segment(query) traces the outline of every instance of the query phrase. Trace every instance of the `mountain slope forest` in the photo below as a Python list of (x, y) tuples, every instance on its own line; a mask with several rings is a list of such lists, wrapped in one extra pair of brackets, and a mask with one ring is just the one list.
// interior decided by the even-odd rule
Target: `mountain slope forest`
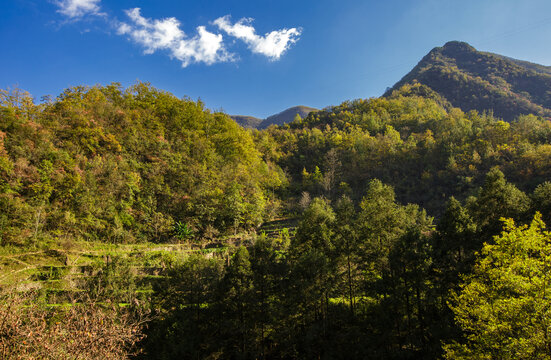
[[(541, 99), (511, 117), (500, 116), (501, 107), (476, 109), (489, 103), (466, 85), (457, 91), (473, 95), (465, 108), (456, 107), (458, 99), (419, 78), (395, 88), (384, 97), (349, 101), (311, 113), (288, 124), (259, 130), (242, 128), (226, 114), (209, 110), (199, 101), (181, 99), (142, 82), (125, 89), (118, 85), (70, 88), (57, 97), (38, 104), (23, 90), (0, 91), (0, 351), (5, 358), (269, 359), (551, 359), (549, 336), (551, 235), (546, 224), (551, 224), (551, 125)], [(535, 77), (546, 76), (546, 69), (483, 53), (501, 66), (487, 71), (495, 75), (512, 63)], [(468, 83), (434, 72), (449, 87)], [(463, 43), (451, 43), (427, 56), (438, 57)], [(524, 87), (545, 100), (545, 94), (537, 93), (539, 78)], [(508, 89), (500, 101), (517, 95)]]
[(500, 55), (478, 51), (468, 44), (463, 42), (453, 41), (434, 49), (422, 59), (414, 69), (400, 80), (386, 95), (406, 84), (417, 82), (428, 86), (439, 93), (453, 105), (465, 111), (474, 110), (481, 112), (487, 110), (492, 110), (495, 116), (509, 122), (522, 114), (531, 114), (547, 117), (551, 117), (551, 71), (550, 67), (510, 58)]

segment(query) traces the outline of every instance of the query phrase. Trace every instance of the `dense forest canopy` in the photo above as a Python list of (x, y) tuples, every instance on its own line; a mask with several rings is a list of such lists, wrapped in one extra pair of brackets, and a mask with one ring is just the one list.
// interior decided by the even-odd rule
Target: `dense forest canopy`
[(1, 185), (2, 191), (0, 203), (2, 222), (0, 237), (2, 244), (28, 244), (66, 239), (94, 239), (110, 242), (166, 241), (176, 236), (173, 230), (176, 223), (181, 223), (200, 237), (211, 238), (217, 234), (259, 225), (277, 203), (272, 193), (285, 183), (285, 177), (276, 165), (263, 160), (250, 133), (240, 127), (226, 115), (205, 110), (203, 103), (179, 98), (143, 83), (139, 83), (125, 90), (116, 84), (103, 87), (71, 88), (52, 101), (35, 105), (27, 94), (19, 92), (2, 92), (0, 132)]
[(463, 200), (476, 194), (484, 179), (485, 174), (494, 166), (499, 166), (509, 179), (526, 191), (530, 191), (549, 178), (548, 155), (551, 126), (549, 120), (531, 115), (520, 116), (510, 124), (495, 118), (490, 114), (473, 111), (466, 113), (449, 105), (434, 92), (421, 84), (405, 86), (388, 97), (352, 101), (314, 113), (304, 119), (294, 122), (287, 128), (271, 128), (258, 135), (262, 138), (269, 137), (279, 146), (276, 152), (280, 166), (289, 172), (292, 187), (297, 194), (304, 191), (334, 199), (344, 194), (359, 200), (367, 181), (376, 178), (393, 186), (401, 203), (416, 203), (428, 210), (431, 215), (439, 217), (444, 208), (446, 200), (452, 196)]
[[(38, 104), (21, 90), (0, 91), (0, 233), (2, 286), (16, 285), (0, 294), (0, 353), (38, 358), (48, 351), (39, 345), (13, 342), (38, 328), (47, 335), (42, 343), (73, 355), (74, 347), (57, 345), (54, 339), (69, 339), (70, 344), (88, 344), (87, 339), (105, 339), (117, 358), (132, 354), (143, 359), (410, 359), (549, 358), (548, 279), (551, 236), (546, 230), (551, 221), (551, 121), (538, 109), (503, 120), (498, 111), (461, 110), (449, 96), (417, 81), (398, 87), (384, 97), (349, 101), (300, 117), (288, 124), (260, 130), (242, 128), (225, 113), (208, 111), (202, 102), (182, 99), (141, 82), (125, 89), (118, 85), (70, 88), (57, 97)], [(77, 319), (85, 315), (96, 330), (85, 336)], [(61, 331), (54, 319), (68, 319), (72, 330)], [(511, 69), (507, 59), (491, 57), (504, 67), (487, 73)], [(84, 345), (89, 351), (82, 358), (100, 356), (102, 350)], [(453, 44), (429, 56), (450, 52)], [(105, 320), (112, 335), (100, 331)], [(57, 265), (45, 264), (43, 259), (55, 259)], [(547, 77), (543, 68), (530, 70)], [(77, 263), (83, 256), (94, 261)], [(12, 307), (22, 316), (11, 316)], [(9, 276), (19, 282), (8, 284)]]

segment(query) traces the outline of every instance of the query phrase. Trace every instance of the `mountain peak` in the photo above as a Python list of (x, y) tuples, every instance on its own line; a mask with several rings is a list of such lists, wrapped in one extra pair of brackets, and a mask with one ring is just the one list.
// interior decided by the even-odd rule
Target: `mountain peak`
[(487, 111), (492, 111), (494, 115), (510, 122), (520, 114), (533, 114), (551, 118), (551, 68), (490, 53), (478, 51), (466, 42), (456, 41), (449, 41), (442, 47), (437, 47), (432, 50), (415, 67), (387, 92), (384, 96), (389, 96), (394, 91), (406, 84), (420, 83), (427, 86), (436, 92), (455, 107), (460, 107), (463, 111), (476, 110), (480, 112)]
[(467, 51), (472, 52), (472, 51), (476, 52), (476, 49), (469, 44), (465, 42), (459, 41), (448, 41), (443, 47), (444, 50)]

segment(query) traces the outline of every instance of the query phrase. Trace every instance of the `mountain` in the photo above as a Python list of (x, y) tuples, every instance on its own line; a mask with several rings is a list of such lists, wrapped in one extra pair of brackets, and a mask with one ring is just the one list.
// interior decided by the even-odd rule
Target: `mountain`
[(259, 124), (264, 120), (262, 119), (251, 116), (241, 115), (232, 115), (231, 118), (244, 128), (257, 128)]
[(281, 125), (292, 122), (297, 114), (301, 116), (301, 118), (304, 118), (311, 112), (319, 110), (317, 109), (305, 106), (296, 106), (285, 110), (277, 114), (270, 116), (263, 121), (257, 128), (262, 129), (269, 127), (271, 125)]
[(428, 86), (438, 93), (453, 105), (465, 111), (476, 110), (480, 112), (489, 110), (493, 111), (494, 115), (510, 122), (520, 114), (533, 114), (546, 117), (551, 117), (551, 67), (545, 66), (511, 58), (501, 55), (479, 51), (465, 42), (452, 41), (447, 43), (442, 47), (437, 47), (430, 51), (412, 70), (384, 94), (387, 96), (405, 84), (411, 84), (417, 82)]
[(318, 109), (300, 105), (302, 106), (295, 106), (287, 109), (277, 114), (270, 116), (263, 120), (255, 117), (250, 116), (238, 115), (232, 115), (231, 118), (237, 122), (237, 123), (246, 128), (251, 128), (264, 129), (272, 125), (281, 125), (292, 122), (297, 114), (304, 118), (311, 112), (318, 111)]

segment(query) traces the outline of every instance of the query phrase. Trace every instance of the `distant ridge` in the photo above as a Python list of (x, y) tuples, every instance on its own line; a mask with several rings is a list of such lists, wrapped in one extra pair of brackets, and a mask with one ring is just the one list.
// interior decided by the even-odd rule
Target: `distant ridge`
[(295, 106), (287, 109), (277, 114), (270, 116), (263, 120), (255, 117), (250, 116), (238, 115), (231, 115), (232, 119), (242, 126), (246, 128), (251, 128), (264, 129), (272, 125), (283, 125), (292, 122), (297, 114), (304, 118), (311, 112), (318, 111), (318, 109), (300, 105), (302, 106)]
[(259, 124), (264, 120), (262, 119), (251, 116), (239, 115), (232, 115), (231, 118), (244, 128), (257, 128)]
[(472, 110), (483, 111), (493, 111), (494, 115), (510, 122), (520, 114), (533, 114), (546, 117), (551, 117), (551, 67), (532, 63), (486, 52), (481, 52), (465, 42), (453, 41), (447, 43), (442, 47), (437, 47), (430, 51), (414, 68), (389, 90), (385, 93), (385, 97), (405, 84), (409, 84), (417, 82), (426, 85), (438, 93), (454, 106), (466, 111)]

